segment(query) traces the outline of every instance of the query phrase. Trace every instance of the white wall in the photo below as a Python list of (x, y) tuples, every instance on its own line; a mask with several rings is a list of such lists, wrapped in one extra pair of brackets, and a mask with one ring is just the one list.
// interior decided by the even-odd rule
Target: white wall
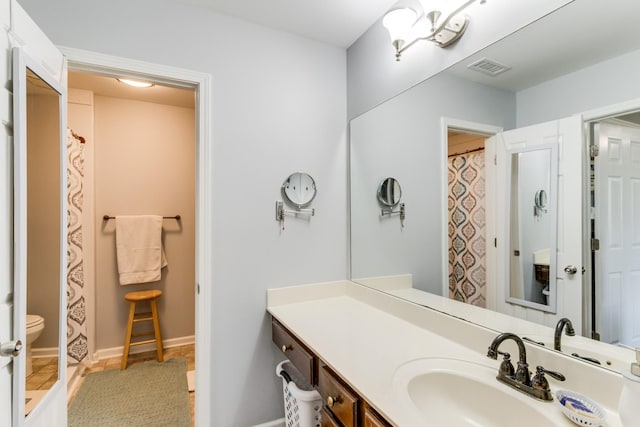
[[(166, 0), (115, 1), (105, 2), (26, 0), (22, 3), (26, 10), (56, 44), (210, 73), (213, 77), (213, 198), (215, 211), (213, 268), (214, 274), (211, 308), (213, 314), (211, 360), (213, 376), (211, 402), (212, 426), (247, 426), (279, 418), (282, 414), (281, 386), (275, 377), (274, 366), (281, 356), (271, 342), (269, 318), (265, 312), (266, 288), (347, 278), (346, 117), (346, 54), (344, 50)], [(290, 173), (300, 169), (309, 173), (316, 179), (318, 194), (313, 204), (317, 214), (309, 221), (287, 219), (286, 230), (281, 232), (274, 217), (274, 203), (280, 196), (280, 185)]]
[(640, 50), (590, 66), (578, 71), (521, 91), (517, 93), (517, 126), (520, 127), (561, 118), (640, 97), (640, 86), (637, 79), (640, 74)]
[(528, 1), (490, 0), (483, 5), (477, 3), (466, 10), (472, 20), (464, 36), (454, 45), (449, 48), (441, 49), (428, 42), (419, 42), (404, 53), (400, 62), (395, 61), (395, 53), (386, 30), (379, 20), (348, 49), (348, 118), (353, 118), (441, 71), (472, 54), (573, 0), (544, 0)]
[[(352, 274), (353, 278), (412, 273), (414, 287), (432, 293), (441, 294), (443, 257), (441, 232), (444, 222), (443, 218), (442, 193), (446, 185), (443, 181), (447, 150), (441, 137), (441, 119), (445, 117), (511, 129), (515, 121), (515, 98), (513, 93), (493, 88), (442, 74), (426, 81), (383, 104), (352, 120), (350, 126), (351, 148), (351, 230), (352, 240), (351, 244)], [(401, 229), (398, 216), (380, 218), (380, 205), (376, 198), (376, 189), (381, 180), (389, 176), (397, 178), (402, 188), (402, 202), (406, 203), (405, 229)]]

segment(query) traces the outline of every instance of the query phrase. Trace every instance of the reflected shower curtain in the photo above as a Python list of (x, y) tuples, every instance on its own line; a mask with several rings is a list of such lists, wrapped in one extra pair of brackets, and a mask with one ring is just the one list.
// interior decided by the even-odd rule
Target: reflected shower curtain
[(485, 159), (484, 151), (480, 151), (449, 157), (448, 162), (448, 225), (449, 247), (449, 298), (482, 307), (486, 306), (485, 231), (485, 171), (484, 167)]
[(67, 134), (67, 153), (68, 157), (67, 170), (68, 222), (67, 237), (68, 246), (67, 281), (67, 353), (70, 363), (80, 362), (87, 356), (88, 352), (86, 329), (85, 300), (83, 291), (84, 283), (82, 239), (82, 215), (84, 162), (83, 145), (80, 140), (69, 128)]

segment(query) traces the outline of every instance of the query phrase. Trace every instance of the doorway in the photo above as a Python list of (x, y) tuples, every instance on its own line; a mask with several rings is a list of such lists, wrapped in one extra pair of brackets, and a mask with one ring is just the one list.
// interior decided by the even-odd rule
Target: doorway
[(640, 279), (640, 163), (640, 111), (629, 111), (589, 122), (590, 155), (588, 167), (589, 174), (591, 257), (591, 309), (592, 337), (608, 343), (636, 348), (640, 346), (640, 317), (635, 306), (640, 297), (637, 285)]
[[(453, 119), (443, 118), (442, 127), (443, 153), (445, 153), (443, 197), (444, 212), (443, 237), (443, 253), (448, 255), (443, 258), (443, 296), (481, 307), (492, 307), (492, 301), (487, 302), (493, 293), (487, 292), (487, 255), (486, 246), (487, 236), (486, 205), (491, 201), (492, 193), (487, 191), (488, 182), (485, 165), (487, 156), (492, 157), (492, 148), (485, 150), (485, 140), (503, 129), (497, 127)], [(486, 200), (488, 194), (490, 199)]]
[[(195, 399), (195, 423), (205, 425), (210, 424), (211, 415), (208, 403), (211, 387), (211, 364), (206, 356), (211, 343), (210, 332), (212, 321), (212, 313), (210, 301), (212, 293), (213, 271), (211, 260), (213, 256), (213, 211), (214, 205), (211, 199), (213, 180), (211, 132), (212, 109), (211, 86), (211, 75), (203, 73), (139, 61), (68, 48), (60, 48), (68, 61), (68, 67), (70, 71), (91, 73), (110, 76), (118, 75), (136, 79), (148, 80), (158, 84), (174, 87), (189, 89), (195, 92), (195, 206), (195, 219), (192, 225), (196, 231), (196, 236), (209, 236), (205, 239), (196, 237), (195, 246), (195, 280), (193, 284), (185, 284), (194, 287), (195, 297), (195, 356), (198, 375), (197, 393)], [(95, 212), (94, 215), (101, 215), (106, 213)]]

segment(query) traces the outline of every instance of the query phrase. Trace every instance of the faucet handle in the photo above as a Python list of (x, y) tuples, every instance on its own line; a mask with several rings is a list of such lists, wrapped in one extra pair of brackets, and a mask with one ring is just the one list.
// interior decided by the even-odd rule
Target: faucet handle
[(545, 390), (549, 388), (548, 382), (544, 376), (545, 373), (549, 375), (555, 379), (559, 381), (565, 381), (566, 377), (562, 374), (558, 372), (552, 371), (546, 369), (542, 366), (537, 366), (536, 370), (536, 374), (534, 377), (532, 384), (534, 388), (545, 389)]

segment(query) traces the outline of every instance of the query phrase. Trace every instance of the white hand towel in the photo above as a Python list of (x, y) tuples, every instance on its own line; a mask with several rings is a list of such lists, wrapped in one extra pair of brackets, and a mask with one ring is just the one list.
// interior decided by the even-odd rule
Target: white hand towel
[(116, 253), (120, 284), (124, 285), (157, 281), (161, 279), (161, 268), (165, 267), (167, 263), (161, 241), (163, 216), (149, 215), (141, 215), (139, 216), (116, 216)]

